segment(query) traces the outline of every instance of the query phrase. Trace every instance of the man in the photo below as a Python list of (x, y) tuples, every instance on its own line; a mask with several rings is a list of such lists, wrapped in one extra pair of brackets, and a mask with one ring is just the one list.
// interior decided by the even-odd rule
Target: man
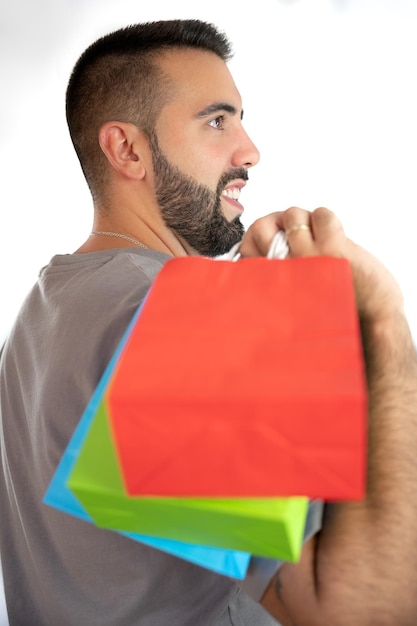
[(406, 625), (416, 624), (417, 503), (413, 497), (417, 473), (412, 447), (417, 431), (417, 365), (410, 334), (402, 309), (402, 297), (394, 280), (377, 261), (346, 238), (335, 215), (323, 207), (311, 213), (295, 207), (257, 221), (242, 239), (242, 256), (265, 255), (276, 230), (286, 230), (291, 256), (324, 255), (347, 257), (352, 266), (367, 358), (370, 400), (369, 471), (367, 498), (362, 502), (328, 505), (322, 532), (305, 544), (299, 564), (284, 564), (266, 592), (261, 604), (254, 602), (230, 580), (109, 531), (102, 530), (42, 504), (42, 498), (75, 427), (129, 321), (164, 262), (171, 257), (197, 254), (216, 256), (227, 251), (242, 238), (240, 193), (247, 180), (247, 170), (258, 162), (259, 154), (242, 127), (242, 101), (226, 64), (231, 52), (226, 37), (208, 24), (190, 20), (161, 22), (129, 27), (99, 40), (83, 54), (72, 73), (67, 92), (67, 117), (71, 136), (94, 201), (94, 222), (91, 234), (73, 255), (58, 255), (51, 260), (26, 300), (4, 348), (1, 365), (1, 548), (10, 625), (186, 626), (240, 624), (262, 626), (277, 624), (271, 614), (285, 626)]

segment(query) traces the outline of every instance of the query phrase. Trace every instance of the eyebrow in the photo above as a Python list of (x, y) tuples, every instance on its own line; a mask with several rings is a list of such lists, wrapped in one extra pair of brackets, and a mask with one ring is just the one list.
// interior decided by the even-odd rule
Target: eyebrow
[[(197, 113), (196, 116), (198, 118), (203, 118), (217, 112), (224, 111), (233, 115), (238, 115), (238, 110), (234, 106), (228, 103), (224, 102), (216, 102), (206, 107)], [(243, 109), (240, 114), (240, 119), (244, 118), (243, 117)]]

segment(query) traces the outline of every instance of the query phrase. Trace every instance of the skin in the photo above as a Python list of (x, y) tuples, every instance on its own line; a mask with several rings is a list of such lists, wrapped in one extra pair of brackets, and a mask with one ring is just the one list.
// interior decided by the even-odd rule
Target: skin
[[(417, 362), (410, 331), (404, 314), (402, 296), (396, 281), (377, 260), (346, 237), (337, 216), (324, 207), (311, 212), (293, 207), (258, 220), (248, 229), (241, 246), (242, 257), (265, 255), (275, 233), (300, 223), (309, 225), (311, 230), (294, 230), (288, 236), (291, 257), (325, 255), (345, 258), (350, 261), (363, 337), (369, 392), (368, 474), (366, 498), (361, 502), (327, 504), (323, 530), (305, 545), (299, 563), (284, 565), (265, 593), (261, 603), (285, 626), (412, 626), (417, 622), (417, 500), (415, 493), (417, 478), (414, 443), (417, 439)], [(226, 64), (211, 53), (192, 50), (168, 52), (160, 62), (178, 86), (175, 96), (161, 112), (155, 129), (159, 146), (166, 158), (182, 172), (214, 192), (224, 173), (241, 168), (248, 169), (257, 163), (260, 155), (243, 128), (241, 99)], [(98, 201), (95, 207), (93, 230), (113, 231), (135, 237), (150, 248), (175, 256), (198, 253), (189, 243), (166, 225), (156, 199), (152, 152), (145, 134), (133, 125), (112, 120), (102, 126), (98, 139), (108, 162), (108, 184), (105, 207)], [(121, 240), (93, 235), (76, 252), (83, 253), (107, 248), (133, 245)], [(235, 219), (244, 209), (237, 201), (221, 196), (221, 210), (228, 221)], [(228, 188), (243, 188), (245, 181), (239, 177), (226, 183)]]
[(310, 213), (293, 206), (287, 211), (271, 215), (251, 227), (251, 235), (242, 245), (242, 253), (249, 257), (264, 254), (276, 229), (287, 229), (298, 223), (309, 224), (312, 230), (299, 230), (289, 233), (290, 257), (325, 255), (349, 259), (353, 273), (367, 369), (369, 415), (367, 496), (361, 502), (327, 504), (323, 530), (304, 546), (299, 564), (285, 564), (271, 583), (261, 602), (284, 626), (411, 626), (417, 623), (417, 543), (416, 518), (417, 514), (415, 444), (417, 437), (417, 362), (411, 334), (403, 310), (403, 299), (397, 283), (379, 261), (347, 238), (337, 217), (329, 210), (320, 208)]
[[(248, 174), (245, 168), (234, 168), (225, 173), (219, 181), (215, 193), (206, 185), (199, 183), (192, 177), (185, 174), (174, 164), (170, 163), (160, 148), (154, 133), (150, 141), (152, 149), (153, 163), (155, 175), (155, 191), (161, 214), (167, 226), (174, 230), (179, 237), (200, 254), (208, 256), (214, 256), (228, 252), (236, 243), (240, 242), (244, 233), (244, 227), (238, 215), (229, 221), (222, 210), (222, 201), (226, 193), (232, 194), (228, 184), (239, 178), (247, 181)], [(236, 187), (233, 195), (227, 196), (234, 200), (236, 195)]]
[[(215, 193), (222, 176), (234, 170), (242, 169), (247, 170), (258, 162), (260, 154), (242, 126), (242, 101), (227, 65), (213, 53), (199, 50), (168, 51), (161, 60), (162, 66), (177, 86), (175, 96), (163, 109), (157, 121), (155, 130), (160, 148), (166, 158), (182, 172)], [(93, 230), (112, 231), (132, 236), (150, 248), (176, 256), (198, 253), (193, 247), (165, 224), (155, 194), (155, 177), (150, 145), (144, 133), (132, 124), (109, 120), (100, 130), (99, 143), (109, 162), (109, 184), (105, 208), (96, 202)], [(76, 252), (81, 253), (124, 245), (122, 241), (98, 236), (89, 238)], [(243, 206), (233, 198), (221, 195), (221, 212), (229, 222), (243, 214)], [(241, 189), (247, 184), (241, 175), (226, 183), (226, 193), (231, 193), (233, 189)]]

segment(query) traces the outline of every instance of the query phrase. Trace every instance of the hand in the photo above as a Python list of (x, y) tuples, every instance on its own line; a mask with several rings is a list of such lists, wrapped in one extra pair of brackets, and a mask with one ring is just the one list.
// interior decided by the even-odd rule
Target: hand
[(365, 356), (368, 393), (368, 421), (367, 436), (368, 452), (366, 497), (362, 501), (327, 503), (323, 526), (319, 534), (304, 546), (299, 563), (285, 563), (280, 569), (275, 580), (264, 596), (262, 603), (283, 624), (305, 626), (329, 624), (339, 626), (376, 624), (383, 626), (415, 624), (417, 612), (417, 585), (415, 577), (415, 565), (417, 561), (416, 498), (410, 498), (417, 481), (417, 466), (415, 462), (415, 442), (417, 438), (417, 357), (410, 331), (403, 310), (403, 299), (396, 281), (381, 263), (365, 250), (347, 238), (337, 217), (325, 207), (310, 212), (293, 207), (285, 211), (272, 214), (256, 221), (249, 229), (239, 248), (242, 257), (266, 255), (274, 234), (280, 229), (286, 232), (290, 257), (325, 256), (344, 258), (350, 262), (355, 288)]
[(327, 256), (345, 258), (350, 261), (356, 292), (358, 311), (362, 320), (379, 321), (403, 312), (403, 298), (398, 285), (390, 273), (375, 257), (346, 237), (342, 225), (334, 213), (322, 207), (310, 212), (297, 207), (292, 207), (285, 211), (273, 213), (258, 219), (250, 226), (243, 239), (240, 248), (241, 257), (266, 256), (272, 240), (278, 229), (286, 232), (290, 251), (288, 257)]

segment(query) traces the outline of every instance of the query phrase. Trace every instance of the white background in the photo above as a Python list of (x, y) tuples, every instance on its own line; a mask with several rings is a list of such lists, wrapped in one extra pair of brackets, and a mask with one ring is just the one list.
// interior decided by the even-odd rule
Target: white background
[(251, 171), (251, 179), (241, 197), (246, 208), (244, 219), (246, 226), (258, 216), (296, 204), (308, 209), (326, 205), (341, 217), (348, 235), (369, 249), (386, 264), (401, 284), (414, 336), (417, 332), (417, 297), (413, 286), (417, 252), (414, 218), (417, 206), (417, 100), (416, 77), (417, 49), (417, 3), (412, 0), (213, 0), (207, 3), (190, 0), (38, 0), (16, 0), (8, 6), (2, 1), (0, 29), (0, 109), (1, 235), (0, 258), (2, 297), (0, 312), (0, 338), (7, 333), (21, 301), (41, 268), (53, 254), (73, 251), (86, 237), (92, 221), (92, 204), (67, 132), (64, 111), (64, 93), (71, 68), (85, 47), (104, 32), (140, 20), (179, 17), (198, 17), (214, 22), (228, 33), (234, 44), (235, 58), (230, 65), (244, 101), (246, 127), (261, 152), (261, 163)]
[(417, 100), (416, 77), (417, 49), (417, 3), (411, 0), (211, 0), (207, 3), (194, 0), (20, 0), (0, 0), (0, 169), (1, 183), (0, 208), (0, 265), (2, 294), (0, 312), (0, 341), (5, 337), (27, 290), (53, 254), (72, 252), (87, 237), (92, 221), (92, 203), (67, 133), (64, 110), (65, 89), (69, 74), (80, 53), (98, 36), (129, 23), (164, 18), (201, 18), (218, 24), (234, 42), (235, 58), (230, 65), (244, 100), (246, 129), (261, 151), (261, 163), (251, 171), (250, 181), (242, 195), (245, 226), (262, 214), (296, 205), (309, 209), (322, 205), (329, 207), (341, 217), (348, 235), (379, 257), (395, 275), (402, 288), (413, 336), (417, 337), (417, 298), (414, 287), (417, 252), (415, 218), (417, 203)]

